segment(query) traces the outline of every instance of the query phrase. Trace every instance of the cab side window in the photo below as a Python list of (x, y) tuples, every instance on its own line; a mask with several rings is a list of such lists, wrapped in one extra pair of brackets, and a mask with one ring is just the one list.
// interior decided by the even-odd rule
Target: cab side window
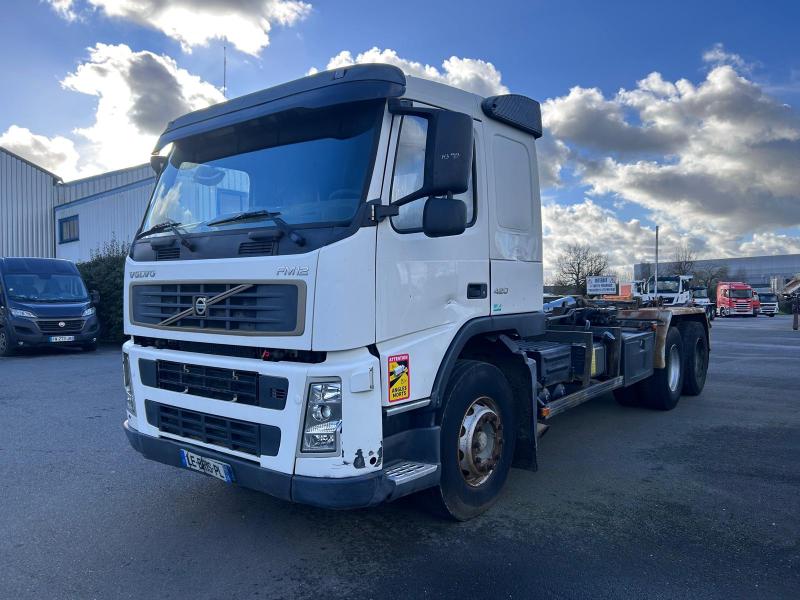
[[(427, 137), (427, 120), (421, 117), (404, 115), (401, 122), (390, 195), (391, 203), (420, 189), (423, 184), (426, 141)], [(427, 198), (420, 198), (400, 207), (398, 216), (392, 217), (391, 222), (395, 230), (401, 233), (414, 233), (422, 231), (423, 210)], [(472, 175), (467, 192), (453, 196), (465, 202), (467, 209), (467, 223), (470, 227), (475, 221), (475, 162), (473, 157)]]

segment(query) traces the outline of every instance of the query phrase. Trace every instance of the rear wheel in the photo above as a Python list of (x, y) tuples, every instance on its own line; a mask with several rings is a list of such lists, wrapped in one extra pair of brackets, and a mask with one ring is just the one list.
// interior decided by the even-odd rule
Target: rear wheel
[(671, 410), (677, 405), (682, 391), (684, 375), (683, 352), (683, 344), (680, 332), (676, 327), (670, 327), (667, 333), (665, 344), (665, 369), (654, 369), (653, 375), (646, 381), (646, 391), (643, 400), (646, 405), (657, 410)]
[(429, 492), (438, 511), (456, 520), (465, 521), (486, 511), (496, 500), (506, 481), (513, 459), (516, 432), (512, 391), (503, 373), (493, 365), (477, 361), (466, 360), (458, 362), (452, 374), (445, 394), (440, 436), (441, 470), (440, 485)]
[(697, 395), (701, 393), (704, 387), (708, 368), (709, 354), (708, 343), (704, 327), (700, 323), (694, 322), (682, 323), (679, 328), (683, 342), (684, 370), (683, 393), (687, 395)]
[(14, 351), (14, 346), (13, 341), (10, 336), (6, 331), (4, 327), (3, 329), (0, 329), (0, 356), (9, 356), (13, 355)]

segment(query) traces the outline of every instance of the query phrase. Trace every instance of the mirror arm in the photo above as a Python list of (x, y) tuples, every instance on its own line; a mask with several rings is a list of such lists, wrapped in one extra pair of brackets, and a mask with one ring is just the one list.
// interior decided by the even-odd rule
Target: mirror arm
[(424, 117), (428, 117), (437, 112), (441, 112), (442, 109), (419, 107), (413, 106), (410, 100), (398, 98), (390, 98), (388, 101), (388, 109), (391, 114), (396, 115), (408, 115)]

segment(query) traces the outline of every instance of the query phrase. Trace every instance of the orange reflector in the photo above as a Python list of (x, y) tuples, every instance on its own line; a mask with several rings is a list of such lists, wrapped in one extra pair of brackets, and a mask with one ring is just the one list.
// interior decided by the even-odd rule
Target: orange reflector
[(550, 415), (550, 408), (545, 406), (545, 407), (542, 408), (541, 411), (542, 416), (546, 418), (547, 417)]

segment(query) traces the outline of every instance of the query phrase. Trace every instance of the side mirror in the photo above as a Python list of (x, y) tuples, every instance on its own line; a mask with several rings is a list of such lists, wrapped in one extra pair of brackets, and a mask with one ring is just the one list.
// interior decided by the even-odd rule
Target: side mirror
[(447, 197), (437, 197), (433, 196), (426, 200), (423, 212), (423, 231), (427, 237), (431, 238), (459, 235), (465, 231), (467, 218), (465, 203), (461, 200)]
[(168, 157), (163, 155), (153, 154), (150, 158), (150, 163), (151, 167), (156, 174), (156, 175), (160, 175), (166, 166), (168, 161)]
[(100, 302), (100, 295), (98, 291), (93, 289), (90, 293), (90, 299), (93, 305), (97, 306)]
[(389, 109), (392, 114), (417, 116), (427, 120), (427, 130), (423, 184), (419, 189), (395, 202), (395, 204), (402, 205), (422, 197), (451, 195), (465, 192), (468, 188), (471, 176), (473, 141), (473, 127), (472, 118), (467, 114), (446, 110), (413, 106), (407, 101), (390, 98)]

